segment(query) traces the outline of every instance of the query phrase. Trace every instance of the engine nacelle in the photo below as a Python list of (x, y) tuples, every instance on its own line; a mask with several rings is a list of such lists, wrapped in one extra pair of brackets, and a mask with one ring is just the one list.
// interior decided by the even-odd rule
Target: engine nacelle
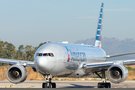
[(114, 83), (118, 83), (122, 82), (126, 80), (128, 76), (128, 71), (126, 67), (122, 65), (118, 64), (117, 64), (110, 66), (107, 72), (107, 75), (109, 80)]
[(17, 83), (15, 84), (20, 83), (26, 80), (28, 72), (27, 74), (27, 72), (26, 68), (24, 66), (18, 65), (13, 65), (9, 67), (7, 71), (7, 79), (12, 83)]

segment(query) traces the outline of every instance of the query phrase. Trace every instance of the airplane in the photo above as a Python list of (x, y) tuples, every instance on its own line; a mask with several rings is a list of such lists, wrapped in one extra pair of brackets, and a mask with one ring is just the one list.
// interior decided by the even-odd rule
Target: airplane
[[(52, 82), (52, 78), (55, 77), (59, 77), (63, 75), (67, 76), (71, 75), (75, 77), (81, 77), (93, 74), (93, 73), (99, 76), (102, 80), (102, 82), (99, 82), (97, 86), (99, 88), (111, 88), (111, 84), (109, 82), (115, 83), (120, 83), (126, 80), (128, 76), (128, 71), (125, 65), (131, 65), (135, 64), (135, 59), (131, 60), (107, 60), (107, 58), (111, 58), (121, 56), (135, 54), (133, 51), (133, 53), (129, 53), (112, 55), (107, 55), (105, 51), (101, 48), (101, 32), (102, 26), (103, 10), (104, 4), (102, 3), (101, 5), (98, 23), (96, 37), (95, 41), (95, 45), (87, 45), (77, 44), (61, 43), (53, 42), (45, 44), (38, 48), (34, 56), (34, 61), (27, 61), (10, 59), (0, 58), (0, 63), (7, 63), (12, 66), (8, 67), (7, 74), (6, 73), (7, 78), (11, 83), (15, 83), (15, 84), (24, 82), (26, 80), (28, 73), (26, 69), (27, 66), (31, 66), (34, 71), (39, 73), (42, 74), (43, 78), (45, 78), (46, 83), (42, 83), (42, 88), (56, 88), (56, 83)], [(105, 72), (107, 72), (107, 76), (110, 82), (105, 81), (106, 80), (106, 76)]]

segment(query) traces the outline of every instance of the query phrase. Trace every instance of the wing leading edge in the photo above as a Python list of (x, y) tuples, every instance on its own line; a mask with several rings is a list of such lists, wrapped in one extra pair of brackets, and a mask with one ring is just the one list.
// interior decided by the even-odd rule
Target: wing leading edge
[(106, 70), (112, 65), (118, 64), (127, 65), (135, 65), (135, 59), (130, 59), (132, 60), (117, 60), (104, 62), (92, 63), (84, 63), (86, 64), (82, 65), (82, 69), (83, 67), (86, 71), (87, 68), (87, 71), (93, 72), (96, 71), (100, 71), (104, 69), (106, 69)]
[(20, 60), (8, 59), (0, 58), (0, 63), (4, 63), (13, 64), (19, 64), (24, 66), (28, 66), (35, 67), (34, 62), (35, 61), (28, 61)]
[(86, 70), (88, 71), (86, 72), (90, 72), (101, 71), (102, 69), (106, 69), (115, 63), (111, 62), (99, 62), (97, 63), (86, 63), (81, 67)]

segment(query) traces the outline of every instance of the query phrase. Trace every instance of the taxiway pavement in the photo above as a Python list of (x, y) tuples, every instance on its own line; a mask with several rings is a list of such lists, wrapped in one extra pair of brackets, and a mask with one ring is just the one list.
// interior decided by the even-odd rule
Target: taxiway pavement
[[(98, 82), (102, 82), (100, 81), (53, 81), (51, 82), (55, 82), (57, 86), (55, 87), (58, 88), (97, 88), (97, 86)], [(0, 88), (42, 88), (42, 83), (45, 81), (26, 81), (22, 83), (18, 84), (14, 84), (9, 82), (10, 81), (0, 81)], [(112, 88), (135, 88), (135, 81), (127, 81), (117, 84), (111, 83)]]

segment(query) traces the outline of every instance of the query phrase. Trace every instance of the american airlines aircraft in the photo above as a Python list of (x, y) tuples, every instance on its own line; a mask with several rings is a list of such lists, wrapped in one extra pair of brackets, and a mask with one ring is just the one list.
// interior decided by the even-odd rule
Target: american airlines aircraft
[(102, 2), (101, 6), (98, 24), (96, 36), (95, 45), (80, 45), (76, 44), (60, 43), (48, 43), (41, 46), (35, 53), (34, 57), (34, 61), (30, 61), (16, 60), (0, 58), (0, 62), (3, 63), (9, 63), (11, 66), (8, 68), (7, 73), (7, 79), (12, 83), (20, 83), (25, 81), (28, 73), (26, 69), (26, 66), (31, 66), (35, 72), (39, 72), (46, 80), (46, 82), (42, 84), (42, 88), (56, 88), (56, 83), (52, 83), (51, 81), (53, 77), (57, 77), (62, 76), (62, 75), (67, 76), (71, 75), (75, 77), (81, 77), (89, 75), (94, 73), (98, 75), (101, 79), (102, 77), (102, 82), (98, 83), (98, 88), (111, 88), (111, 84), (108, 82), (106, 82), (106, 76), (105, 72), (107, 71), (107, 76), (110, 81), (111, 82), (115, 83), (119, 83), (124, 81), (127, 79), (128, 75), (128, 71), (125, 65), (131, 65), (135, 64), (135, 59), (131, 60), (116, 60), (110, 61), (106, 59), (119, 56), (123, 56), (126, 55), (135, 54), (135, 53), (130, 53), (115, 55), (106, 55), (106, 53), (101, 47), (101, 32), (102, 26), (103, 8), (103, 4)]

